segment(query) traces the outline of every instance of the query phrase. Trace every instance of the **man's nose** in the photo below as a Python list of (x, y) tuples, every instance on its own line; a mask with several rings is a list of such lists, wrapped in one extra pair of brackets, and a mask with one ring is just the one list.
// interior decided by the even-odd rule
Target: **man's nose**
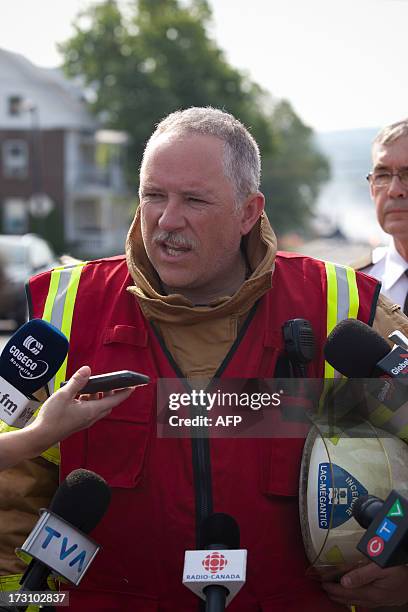
[(185, 227), (185, 223), (184, 212), (182, 200), (175, 195), (169, 194), (166, 204), (158, 220), (158, 225), (161, 230), (169, 232), (179, 230)]
[(388, 188), (388, 195), (392, 198), (405, 198), (408, 194), (408, 190), (401, 181), (399, 176), (396, 174), (392, 176), (391, 181)]

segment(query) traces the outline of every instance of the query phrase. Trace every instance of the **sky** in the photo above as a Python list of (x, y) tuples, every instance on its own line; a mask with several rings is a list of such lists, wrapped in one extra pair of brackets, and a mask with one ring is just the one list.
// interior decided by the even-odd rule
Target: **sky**
[[(245, 72), (275, 97), (288, 99), (303, 121), (318, 131), (327, 131), (369, 127), (379, 127), (408, 116), (407, 49), (408, 0), (209, 0), (213, 11), (212, 33), (232, 64)], [(61, 62), (55, 44), (72, 35), (72, 21), (80, 9), (88, 6), (88, 0), (0, 0), (0, 47), (20, 53), (39, 66), (54, 67)]]

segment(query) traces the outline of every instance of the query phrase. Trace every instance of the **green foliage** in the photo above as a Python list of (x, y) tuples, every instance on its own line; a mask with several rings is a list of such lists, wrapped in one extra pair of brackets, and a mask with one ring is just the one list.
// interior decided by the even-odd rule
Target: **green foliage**
[[(272, 210), (278, 229), (289, 227), (292, 219), (285, 214), (298, 204), (287, 201), (287, 197), (295, 195), (298, 203), (300, 189), (310, 188), (310, 197), (305, 197), (309, 207), (302, 206), (301, 219), (292, 220), (297, 227), (310, 210), (321, 178), (327, 172), (327, 164), (313, 149), (310, 130), (301, 123), (287, 103), (286, 114), (291, 114), (292, 127), (289, 131), (290, 142), (285, 142), (284, 113), (280, 104), (271, 114), (272, 100), (262, 88), (228, 63), (222, 51), (207, 32), (212, 18), (207, 0), (133, 0), (127, 3), (126, 13), (122, 13), (116, 0), (106, 0), (100, 4), (93, 4), (76, 18), (74, 36), (59, 46), (65, 59), (64, 67), (68, 76), (81, 78), (92, 95), (91, 109), (107, 127), (126, 131), (130, 136), (128, 175), (133, 184), (137, 184), (137, 168), (140, 163), (145, 143), (152, 132), (156, 123), (170, 112), (181, 108), (212, 105), (232, 113), (251, 129), (266, 160), (264, 184), (267, 197), (271, 189), (275, 190), (272, 199), (283, 209), (278, 213), (274, 204)], [(279, 167), (283, 172), (281, 179), (277, 174)], [(296, 160), (300, 160), (301, 172), (298, 167)], [(323, 173), (319, 161), (323, 164)]]
[(35, 217), (30, 214), (28, 232), (34, 233), (49, 241), (54, 251), (58, 255), (64, 251), (63, 220), (62, 211), (55, 207), (46, 217)]
[(327, 159), (318, 151), (314, 142), (313, 131), (302, 123), (287, 101), (282, 101), (275, 108), (271, 118), (275, 131), (275, 138), (276, 150), (275, 155), (267, 157), (263, 163), (262, 190), (267, 196), (266, 208), (269, 219), (279, 235), (292, 230), (300, 231), (307, 230), (308, 223), (313, 214), (313, 207), (319, 192), (319, 188), (330, 177), (330, 169)]

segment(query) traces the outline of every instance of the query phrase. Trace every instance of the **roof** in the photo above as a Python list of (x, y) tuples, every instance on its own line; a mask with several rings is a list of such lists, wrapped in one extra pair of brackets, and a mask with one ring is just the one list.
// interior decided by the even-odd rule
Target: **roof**
[(30, 129), (32, 120), (27, 112), (17, 116), (10, 116), (8, 113), (7, 98), (11, 96), (19, 96), (28, 101), (37, 109), (39, 122), (42, 129), (67, 129), (74, 128), (95, 130), (98, 126), (97, 122), (87, 109), (83, 89), (73, 81), (65, 77), (60, 69), (39, 68), (22, 55), (0, 48), (0, 129)]

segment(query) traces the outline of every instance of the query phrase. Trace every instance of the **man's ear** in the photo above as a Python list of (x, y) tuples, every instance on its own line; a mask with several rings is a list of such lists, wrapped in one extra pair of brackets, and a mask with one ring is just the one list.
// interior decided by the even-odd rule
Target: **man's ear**
[(265, 197), (261, 192), (257, 192), (248, 196), (248, 197), (242, 205), (241, 214), (241, 235), (243, 236), (249, 233), (258, 220), (262, 213), (264, 209), (265, 205)]

